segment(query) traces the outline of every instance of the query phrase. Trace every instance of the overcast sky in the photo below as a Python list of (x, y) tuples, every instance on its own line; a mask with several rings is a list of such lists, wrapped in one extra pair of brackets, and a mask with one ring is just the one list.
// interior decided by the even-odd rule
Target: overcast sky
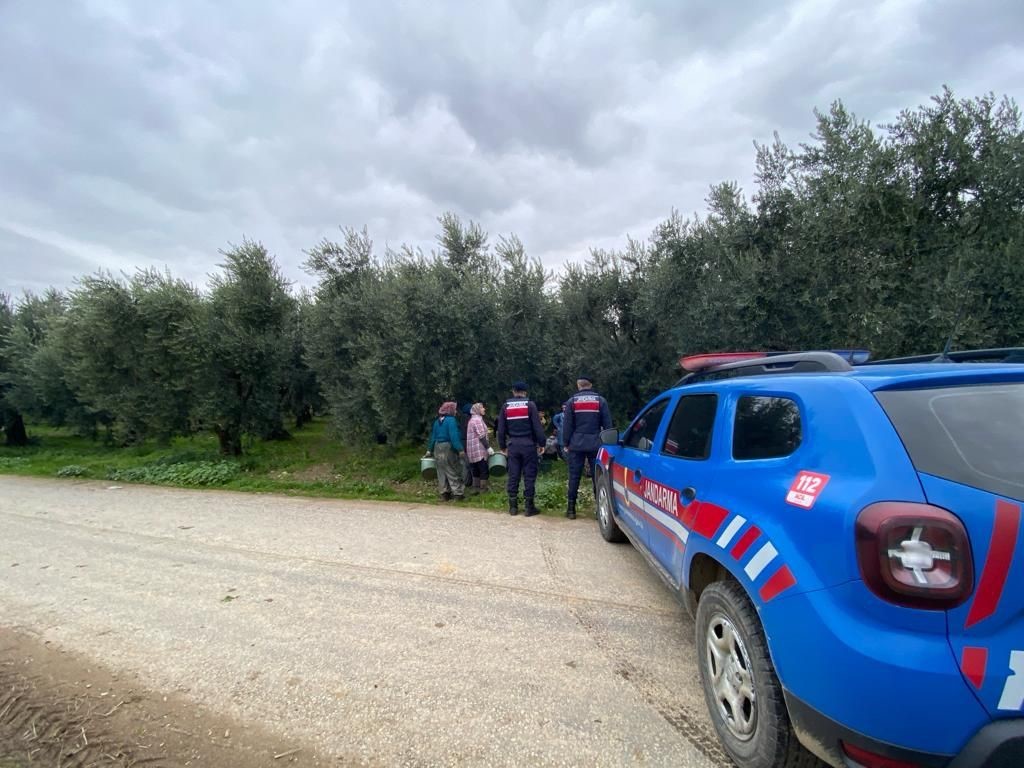
[(431, 0), (426, 2), (195, 0), (156, 2), (0, 0), (0, 291), (39, 290), (103, 268), (116, 271), (154, 265), (202, 285), (218, 261), (217, 250), (246, 236), (265, 242), (291, 279), (307, 285), (302, 251), (344, 226), (367, 227), (379, 249), (404, 243), (432, 247), (437, 216), (448, 209), (478, 221), (493, 235), (514, 232), (548, 267), (584, 257), (591, 247), (621, 247), (627, 234), (642, 238), (674, 207), (686, 214), (702, 212), (709, 184), (734, 179), (750, 194), (754, 140), (769, 141), (774, 130), (794, 145), (813, 130), (812, 110), (840, 99), (860, 117), (879, 124), (950, 85), (961, 98), (992, 92), (1024, 101), (1024, 2), (1020, 0), (767, 1), (663, 0), (582, 3), (535, 0)]

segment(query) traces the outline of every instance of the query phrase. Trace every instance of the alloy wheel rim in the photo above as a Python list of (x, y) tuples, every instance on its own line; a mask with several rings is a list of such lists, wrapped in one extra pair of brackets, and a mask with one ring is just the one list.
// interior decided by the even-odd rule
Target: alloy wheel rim
[(723, 614), (716, 613), (709, 624), (706, 639), (707, 669), (711, 688), (719, 715), (732, 735), (743, 742), (753, 738), (757, 723), (757, 701), (752, 668), (743, 638), (730, 619)]
[(599, 491), (599, 500), (598, 509), (601, 520), (601, 524), (606, 528), (609, 526), (610, 518), (610, 501), (607, 489), (603, 484)]

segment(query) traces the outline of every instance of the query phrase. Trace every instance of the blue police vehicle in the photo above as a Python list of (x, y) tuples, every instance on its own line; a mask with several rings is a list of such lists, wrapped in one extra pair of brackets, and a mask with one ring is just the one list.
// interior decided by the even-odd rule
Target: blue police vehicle
[(709, 713), (726, 752), (742, 768), (821, 765), (872, 768), (1024, 768), (1024, 532), (1020, 521), (1024, 491), (1024, 363), (1023, 350), (985, 350), (863, 364), (860, 353), (732, 354), (683, 358), (684, 379), (651, 401), (624, 432), (603, 432), (595, 481), (599, 527), (605, 540), (633, 542), (695, 617), (698, 663)]

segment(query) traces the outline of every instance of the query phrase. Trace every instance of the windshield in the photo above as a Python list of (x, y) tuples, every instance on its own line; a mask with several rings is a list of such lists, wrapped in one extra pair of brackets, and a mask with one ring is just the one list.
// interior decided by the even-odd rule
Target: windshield
[(1024, 499), (1024, 383), (914, 390), (883, 391), (876, 394), (896, 428), (917, 470), (1017, 499)]

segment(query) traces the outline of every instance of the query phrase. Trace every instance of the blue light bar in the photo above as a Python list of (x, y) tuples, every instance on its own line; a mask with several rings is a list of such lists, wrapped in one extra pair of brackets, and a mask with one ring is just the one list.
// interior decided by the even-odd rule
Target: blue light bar
[(830, 351), (846, 360), (852, 365), (858, 365), (866, 363), (871, 359), (871, 351), (864, 349), (850, 349), (846, 350), (834, 349)]

